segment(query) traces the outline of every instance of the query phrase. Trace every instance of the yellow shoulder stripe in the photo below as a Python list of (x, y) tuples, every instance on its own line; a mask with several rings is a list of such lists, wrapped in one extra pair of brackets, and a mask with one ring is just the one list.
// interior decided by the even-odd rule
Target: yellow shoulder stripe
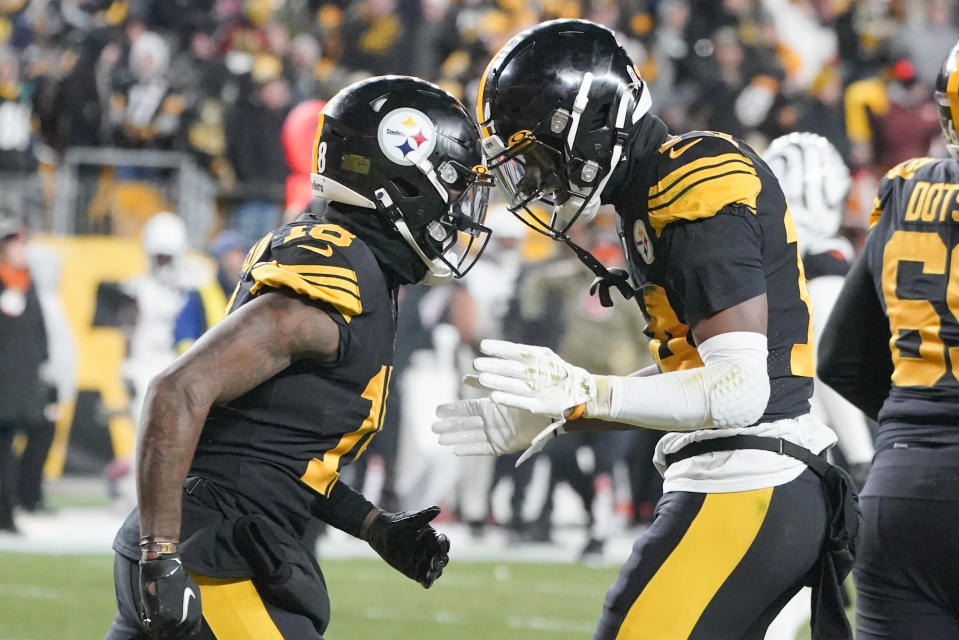
[(362, 312), (362, 306), (355, 271), (342, 267), (315, 265), (282, 265), (274, 261), (256, 264), (251, 271), (254, 283), (250, 290), (251, 294), (255, 294), (264, 287), (286, 288), (315, 300), (326, 302), (334, 306), (347, 321)]
[(888, 171), (885, 176), (886, 179), (900, 178), (906, 180), (911, 179), (918, 170), (925, 165), (936, 160), (933, 158), (924, 158), (911, 159), (899, 164)]
[(648, 196), (650, 200), (650, 207), (656, 206), (654, 199), (658, 203), (681, 191), (685, 187), (704, 178), (722, 174), (733, 169), (747, 170), (756, 173), (749, 159), (739, 153), (728, 153), (716, 156), (704, 157), (685, 164), (671, 172), (649, 189)]
[(754, 168), (747, 158), (739, 154), (724, 154), (720, 156), (699, 159), (671, 173), (650, 189), (648, 207), (650, 223), (658, 236), (666, 225), (677, 220), (694, 220), (711, 217), (724, 207), (731, 204), (742, 204), (755, 211), (757, 198), (762, 186)]

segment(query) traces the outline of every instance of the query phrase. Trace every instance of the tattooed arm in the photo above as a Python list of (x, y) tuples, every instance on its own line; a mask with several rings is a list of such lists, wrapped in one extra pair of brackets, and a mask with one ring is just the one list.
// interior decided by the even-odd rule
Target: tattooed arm
[(181, 486), (188, 472), (207, 413), (214, 404), (228, 401), (255, 387), (286, 368), (295, 360), (308, 357), (323, 363), (335, 363), (339, 342), (339, 327), (325, 311), (298, 298), (278, 292), (270, 292), (261, 295), (232, 313), (203, 336), (167, 369), (150, 382), (142, 415), (142, 432), (137, 453), (137, 489), (141, 536), (153, 536), (156, 541), (179, 542), (181, 521)]

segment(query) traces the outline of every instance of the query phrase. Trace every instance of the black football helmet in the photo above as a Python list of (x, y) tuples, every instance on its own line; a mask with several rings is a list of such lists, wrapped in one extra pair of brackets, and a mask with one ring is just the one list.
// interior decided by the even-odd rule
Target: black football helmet
[(414, 77), (380, 76), (350, 85), (335, 95), (320, 113), (313, 149), (312, 189), (315, 197), (378, 211), (419, 257), (429, 270), (424, 280), (432, 284), (463, 276), (482, 254), (491, 231), (483, 225), (491, 180), (481, 155), (475, 123), (461, 103), (440, 87)]
[(941, 67), (936, 81), (935, 94), (935, 100), (938, 108), (940, 124), (949, 154), (954, 158), (959, 158), (959, 43), (957, 43), (950, 52)]
[[(493, 57), (480, 81), (477, 98), (477, 118), (480, 124), (484, 154), (500, 186), (506, 194), (510, 210), (535, 229), (560, 238), (574, 222), (586, 222), (596, 214), (602, 191), (615, 167), (623, 157), (623, 147), (629, 131), (649, 110), (652, 101), (648, 89), (635, 70), (633, 62), (609, 29), (585, 20), (548, 21), (515, 36)], [(527, 205), (536, 200), (552, 205), (548, 219)]]

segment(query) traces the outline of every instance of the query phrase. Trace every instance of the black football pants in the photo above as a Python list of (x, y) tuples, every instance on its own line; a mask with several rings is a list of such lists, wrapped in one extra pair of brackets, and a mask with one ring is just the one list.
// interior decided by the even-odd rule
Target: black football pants
[(864, 518), (863, 538), (854, 571), (857, 594), (857, 639), (862, 640), (959, 640), (959, 448), (910, 448), (882, 450), (877, 456), (860, 499)]
[(732, 493), (667, 492), (657, 504), (653, 523), (638, 540), (609, 593), (593, 640), (762, 640), (769, 624), (786, 603), (799, 591), (811, 569), (816, 565), (825, 533), (826, 507), (820, 478), (808, 469), (793, 481), (776, 487)]

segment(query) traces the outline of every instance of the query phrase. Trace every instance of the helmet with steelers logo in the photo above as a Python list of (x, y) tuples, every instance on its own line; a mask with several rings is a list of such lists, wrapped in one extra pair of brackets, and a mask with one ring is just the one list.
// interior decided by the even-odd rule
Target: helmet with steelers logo
[(936, 82), (934, 95), (938, 110), (942, 134), (945, 139), (948, 152), (954, 158), (959, 158), (959, 42), (952, 49), (941, 66)]
[(375, 211), (397, 232), (427, 267), (427, 281), (435, 283), (464, 275), (480, 256), (491, 232), (483, 225), (491, 179), (483, 162), (476, 124), (461, 103), (440, 87), (416, 78), (401, 76), (380, 76), (349, 85), (333, 97), (320, 114), (313, 149), (312, 189), (315, 197)]
[[(480, 81), (477, 98), (477, 111), (484, 152), (511, 211), (536, 230), (555, 237), (564, 235), (572, 224), (589, 222), (599, 210), (601, 195), (614, 169), (625, 157), (625, 142), (630, 132), (651, 107), (651, 93), (637, 73), (630, 57), (609, 28), (584, 20), (552, 20), (518, 34), (493, 57)], [(537, 200), (551, 206), (549, 217), (529, 205)]]

